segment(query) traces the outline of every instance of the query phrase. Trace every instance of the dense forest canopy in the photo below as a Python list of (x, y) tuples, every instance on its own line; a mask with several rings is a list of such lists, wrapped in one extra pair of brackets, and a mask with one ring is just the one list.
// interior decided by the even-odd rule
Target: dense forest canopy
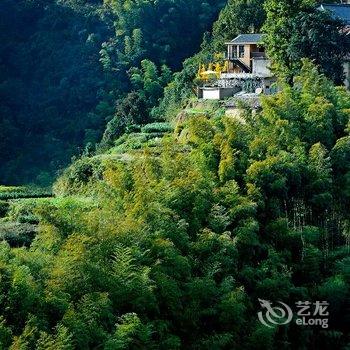
[[(163, 138), (160, 146), (131, 152), (129, 160), (120, 161), (111, 154), (82, 158), (70, 166), (55, 185), (56, 199), (36, 202), (34, 212), (40, 223), (40, 230), (29, 248), (11, 248), (7, 242), (0, 243), (1, 289), (0, 343), (3, 348), (18, 349), (255, 349), (347, 349), (350, 341), (348, 331), (350, 291), (349, 268), (350, 141), (349, 130), (350, 95), (345, 90), (336, 88), (306, 60), (294, 87), (287, 86), (275, 96), (264, 98), (262, 111), (253, 118), (248, 109), (239, 121), (226, 116), (217, 105), (212, 113), (179, 120), (174, 134)], [(309, 301), (324, 300), (329, 302), (329, 328), (290, 325), (266, 327), (256, 319), (260, 307), (258, 299), (279, 300), (291, 305), (301, 300)], [(13, 205), (9, 215), (25, 218), (29, 205)], [(12, 247), (18, 246), (18, 241), (11, 239)]]
[[(327, 13), (316, 12), (317, 0), (233, 0), (223, 1), (205, 0), (89, 0), (3, 0), (0, 4), (1, 27), (0, 72), (0, 349), (21, 350), (47, 350), (99, 349), (112, 350), (163, 349), (219, 350), (334, 349), (348, 350), (350, 346), (350, 122), (350, 93), (342, 86), (337, 86), (341, 77), (341, 54), (349, 51), (349, 41), (339, 30), (341, 23)], [(236, 115), (227, 114), (223, 103), (196, 99), (195, 94), (197, 68), (220, 57), (224, 42), (243, 32), (261, 32), (266, 32), (265, 44), (271, 57), (279, 88), (275, 95), (261, 97), (259, 109), (240, 103)], [(292, 307), (301, 301), (328, 303), (327, 327), (298, 325), (294, 319), (282, 325), (271, 323), (269, 327), (260, 322), (257, 313), (262, 310), (260, 300), (280, 301)], [(1, 185), (31, 182), (50, 184), (55, 172), (79, 154), (55, 180), (53, 190)]]
[(209, 29), (223, 3), (217, 0), (203, 1), (196, 0), (186, 1), (108, 1), (104, 4), (100, 1), (56, 0), (5, 0), (0, 3), (1, 42), (0, 61), (1, 68), (0, 85), (0, 161), (0, 178), (2, 183), (20, 183), (35, 182), (47, 185), (59, 169), (68, 163), (73, 155), (81, 153), (87, 144), (94, 144), (100, 141), (107, 121), (112, 118), (119, 100), (133, 90), (127, 71), (133, 67), (139, 68), (142, 59), (149, 59), (159, 65), (166, 64), (172, 69), (178, 69), (183, 59), (197, 51), (204, 31)]
[(291, 83), (295, 75), (300, 71), (302, 58), (308, 58), (313, 60), (315, 64), (319, 65), (321, 72), (334, 81), (336, 84), (340, 85), (344, 82), (343, 61), (350, 50), (350, 42), (346, 31), (344, 31), (345, 24), (329, 12), (316, 10), (314, 0), (295, 1), (265, 0), (264, 7), (266, 12), (267, 18), (262, 30), (265, 34), (264, 43), (267, 49), (267, 53), (272, 61), (272, 68), (278, 76), (282, 77)]
[[(259, 32), (265, 22), (267, 6), (274, 7), (274, 2), (236, 0), (222, 1), (218, 0), (164, 1), (99, 0), (94, 1), (72, 0), (3, 0), (0, 5), (1, 46), (0, 53), (1, 74), (0, 79), (0, 134), (0, 176), (2, 184), (33, 183), (49, 185), (59, 170), (69, 163), (72, 156), (92, 151), (102, 139), (100, 149), (111, 147), (114, 138), (120, 136), (130, 125), (164, 119), (174, 109), (171, 100), (179, 107), (178, 101), (190, 96), (193, 79), (199, 63), (209, 60), (215, 52), (223, 52), (223, 43), (242, 32)], [(289, 58), (289, 53), (293, 53), (292, 61), (299, 61), (303, 57), (316, 58), (317, 63), (326, 66), (324, 72), (339, 82), (339, 60), (344, 50), (343, 38), (334, 38), (335, 26), (324, 15), (310, 16), (309, 9), (301, 19), (294, 16), (298, 11), (281, 11), (280, 15), (272, 13), (272, 17), (287, 18), (292, 29), (279, 39), (291, 44), (288, 48), (282, 47), (282, 57), (270, 39), (269, 44), (281, 63), (275, 66), (285, 69), (281, 57)], [(172, 93), (166, 93), (165, 101), (158, 106), (164, 90), (172, 78), (171, 71), (182, 70), (171, 85)], [(323, 40), (309, 40), (309, 25), (314, 26), (317, 33), (322, 34)], [(187, 60), (182, 68), (183, 61), (198, 51), (204, 32), (205, 36), (200, 53)], [(147, 66), (149, 70), (143, 78), (134, 72)], [(333, 29), (326, 38), (322, 32), (325, 25)], [(267, 26), (267, 30), (274, 38), (275, 28)], [(137, 112), (131, 112), (129, 107), (137, 104)], [(310, 0), (307, 5), (313, 7), (316, 2)], [(308, 23), (299, 29), (299, 22)], [(292, 66), (292, 74), (298, 74)], [(208, 34), (213, 25), (212, 36)]]
[(56, 1), (12, 1), (6, 0), (0, 2), (1, 26), (1, 104), (0, 153), (1, 157), (0, 176), (2, 183), (17, 183), (35, 181), (37, 176), (39, 181), (47, 182), (54, 171), (65, 164), (82, 144), (84, 140), (89, 141), (97, 140), (99, 136), (93, 134), (103, 127), (103, 121), (92, 113), (98, 102), (99, 96), (105, 84), (102, 70), (99, 64), (99, 50), (104, 39), (113, 33), (107, 22), (101, 21), (95, 7), (81, 8), (82, 12)]

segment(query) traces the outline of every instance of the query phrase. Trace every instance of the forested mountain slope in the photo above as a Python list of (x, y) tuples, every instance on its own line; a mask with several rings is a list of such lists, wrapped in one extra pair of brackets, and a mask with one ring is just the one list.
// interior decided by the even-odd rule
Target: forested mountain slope
[[(3, 0), (0, 5), (1, 46), (0, 53), (0, 175), (1, 183), (35, 183), (48, 186), (61, 168), (69, 162), (72, 156), (93, 151), (97, 142), (103, 150), (113, 146), (113, 141), (132, 125), (174, 117), (173, 111), (182, 106), (180, 101), (192, 95), (193, 80), (200, 63), (213, 61), (214, 54), (224, 50), (224, 42), (242, 32), (260, 31), (266, 17), (263, 0), (246, 1), (242, 0), (206, 0), (174, 1), (88, 0)], [(297, 18), (289, 24), (291, 33), (295, 32), (298, 36), (278, 39), (292, 44), (300, 57), (316, 58), (312, 51), (320, 47), (319, 61), (328, 64), (328, 71), (339, 65), (338, 58), (343, 46), (331, 36), (325, 37), (322, 31), (325, 26), (322, 18), (307, 15), (302, 18)], [(276, 7), (281, 9), (280, 14), (272, 14), (272, 18), (276, 17), (293, 19), (301, 8), (297, 2), (290, 8)], [(305, 26), (298, 32), (297, 28), (300, 21), (315, 27), (312, 32)], [(159, 107), (159, 101), (163, 96), (163, 89), (171, 82)], [(338, 53), (329, 49), (329, 42), (338, 48)], [(203, 34), (206, 33), (200, 52), (192, 57), (199, 49)], [(304, 1), (305, 6), (314, 5), (318, 1)], [(180, 70), (173, 81), (171, 72)], [(333, 54), (332, 63), (323, 57), (330, 57), (329, 53)], [(270, 1), (270, 8), (274, 8), (274, 1)], [(217, 19), (219, 11), (224, 5), (223, 10)], [(332, 74), (339, 77), (336, 69)], [(208, 34), (214, 24), (212, 35)], [(304, 45), (294, 45), (300, 42)]]
[[(82, 42), (72, 50), (78, 74), (90, 79), (83, 86), (99, 87), (99, 94), (89, 108), (81, 107), (88, 119), (80, 119), (80, 105), (73, 108), (68, 97), (80, 92), (73, 80), (58, 91), (73, 90), (56, 106), (79, 112), (68, 119), (83, 139), (89, 136), (90, 145), (55, 181), (53, 199), (50, 192), (24, 188), (0, 187), (0, 348), (13, 350), (128, 349), (252, 350), (299, 349), (349, 350), (350, 292), (350, 94), (342, 87), (336, 87), (334, 81), (341, 68), (337, 59), (330, 66), (318, 56), (318, 48), (331, 54), (338, 51), (334, 44), (344, 39), (335, 21), (326, 14), (319, 17), (312, 0), (229, 0), (214, 25), (213, 35), (205, 35), (200, 51), (185, 61), (180, 72), (173, 76), (172, 69), (178, 69), (184, 54), (191, 55), (192, 45), (210, 25), (220, 5), (218, 1), (196, 2), (109, 0), (103, 6), (97, 1), (21, 1), (14, 13), (25, 5), (40, 18), (48, 11), (64, 11), (83, 19)], [(223, 103), (199, 101), (194, 96), (199, 63), (209, 63), (222, 48), (222, 42), (243, 31), (260, 31), (262, 25), (269, 36), (269, 49), (282, 40), (286, 56), (274, 57), (274, 68), (279, 79), (279, 93), (261, 98), (261, 109), (253, 111), (243, 104), (236, 116), (226, 115)], [(274, 306), (282, 302), (295, 310), (298, 302), (328, 302), (326, 325), (299, 326), (295, 318), (287, 320), (279, 314), (267, 327), (259, 321), (258, 312), (266, 313), (259, 300), (270, 300)], [(11, 113), (20, 99), (11, 100), (10, 95), (4, 100), (9, 121), (2, 119), (7, 128), (2, 143), (18, 145), (16, 139), (6, 140), (15, 130), (18, 114)], [(47, 89), (54, 78), (77, 71), (64, 63), (57, 72), (52, 66), (47, 79), (34, 68), (25, 72), (34, 76), (32, 94), (36, 93), (35, 79), (43, 79)], [(26, 35), (36, 38), (38, 28), (17, 33), (15, 25), (11, 34), (20, 44), (12, 51), (9, 45), (2, 55), (19, 59), (18, 48), (28, 46)], [(38, 42), (59, 43), (60, 34), (75, 36), (76, 30), (62, 30), (60, 18), (48, 24), (58, 32), (40, 33)], [(321, 32), (323, 23), (328, 23), (334, 42), (309, 41), (307, 35)], [(307, 19), (299, 32), (281, 31), (277, 24), (284, 23), (291, 29), (301, 18)], [(2, 80), (6, 85), (15, 81), (25, 90), (24, 81), (10, 69), (4, 75), (18, 78)], [(305, 41), (290, 65), (290, 49), (301, 39)], [(19, 166), (1, 165), (13, 180)], [(59, 63), (45, 44), (43, 50), (50, 58), (42, 64)], [(191, 40), (193, 24), (190, 18), (203, 19)], [(28, 125), (27, 137), (38, 143), (36, 132)], [(44, 152), (33, 162), (45, 160), (45, 151), (39, 144), (34, 148)], [(92, 59), (79, 66), (79, 53)], [(30, 24), (34, 18), (25, 16), (20, 22)], [(98, 134), (101, 140), (95, 152), (93, 144)], [(279, 22), (270, 21), (277, 10)], [(19, 90), (4, 88), (1, 94)], [(96, 74), (84, 75), (91, 68)]]
[[(127, 73), (130, 68), (140, 66), (140, 62), (146, 58), (153, 60), (157, 65), (166, 64), (172, 69), (179, 68), (183, 59), (197, 51), (204, 31), (209, 30), (223, 2), (214, 0), (204, 1), (195, 0), (178, 2), (168, 1), (149, 1), (137, 2), (121, 0), (111, 1), (65, 0), (3, 0), (0, 4), (1, 47), (0, 56), (1, 73), (0, 80), (0, 183), (17, 183), (36, 182), (44, 185), (50, 183), (57, 170), (64, 167), (73, 155), (81, 153), (85, 146), (90, 143), (89, 149), (93, 148), (95, 143), (100, 141), (107, 122), (114, 114), (118, 101), (134, 88)], [(163, 92), (160, 85), (158, 95)]]
[(37, 176), (45, 183), (54, 172), (68, 162), (77, 149), (83, 145), (84, 139), (94, 140), (99, 137), (98, 130), (103, 128), (103, 119), (91, 114), (98, 103), (99, 93), (105, 84), (102, 69), (99, 64), (99, 50), (104, 39), (112, 34), (112, 28), (98, 17), (96, 6), (91, 6), (81, 12), (53, 1), (17, 1), (5, 0), (0, 3), (1, 25), (1, 96), (0, 177), (2, 183), (18, 183), (35, 181)]
[[(204, 114), (189, 115), (178, 120), (175, 131), (164, 136), (160, 144), (147, 147), (122, 158), (113, 153), (80, 159), (70, 166), (55, 185), (56, 199), (37, 202), (32, 209), (40, 223), (39, 232), (29, 248), (12, 248), (6, 243), (0, 244), (1, 282), (1, 302), (0, 344), (11, 349), (255, 349), (348, 349), (350, 340), (348, 331), (350, 290), (349, 269), (349, 206), (350, 152), (349, 121), (350, 95), (343, 89), (336, 88), (307, 60), (294, 87), (286, 87), (275, 96), (263, 98), (263, 111), (253, 117), (248, 109), (239, 119), (225, 117), (222, 109), (215, 107)], [(292, 307), (299, 301), (325, 301), (329, 302), (327, 327), (272, 324), (268, 327), (259, 322), (257, 312), (261, 310), (259, 299), (284, 302)], [(25, 209), (13, 207), (9, 215), (15, 216)]]

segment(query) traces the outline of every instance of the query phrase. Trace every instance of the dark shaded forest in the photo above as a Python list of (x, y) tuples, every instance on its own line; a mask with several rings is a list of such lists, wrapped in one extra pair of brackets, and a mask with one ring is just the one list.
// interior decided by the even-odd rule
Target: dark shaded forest
[[(1, 74), (0, 79), (0, 160), (0, 177), (2, 184), (35, 183), (46, 185), (51, 183), (58, 170), (67, 165), (73, 155), (79, 155), (101, 140), (106, 124), (112, 117), (121, 99), (134, 89), (127, 73), (132, 67), (139, 67), (142, 59), (149, 59), (159, 65), (167, 64), (170, 69), (179, 69), (184, 58), (190, 56), (198, 50), (204, 32), (209, 29), (223, 3), (219, 1), (165, 1), (159, 2), (107, 1), (104, 5), (102, 1), (42, 0), (38, 1), (22, 0), (3, 0), (0, 5), (1, 50), (0, 55)], [(162, 95), (162, 87), (155, 86), (158, 90), (156, 100)], [(138, 112), (147, 114), (147, 105), (145, 110)]]

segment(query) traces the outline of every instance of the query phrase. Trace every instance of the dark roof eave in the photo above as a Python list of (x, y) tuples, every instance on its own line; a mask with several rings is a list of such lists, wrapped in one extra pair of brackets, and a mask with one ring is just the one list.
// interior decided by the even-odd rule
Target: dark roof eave
[(256, 34), (241, 34), (229, 42), (226, 42), (226, 45), (230, 45), (239, 44), (244, 45), (253, 44), (257, 44), (262, 42), (262, 38), (263, 34), (259, 33), (254, 33)]
[(250, 45), (257, 44), (262, 44), (262, 41), (250, 42), (235, 42), (229, 41), (231, 42), (226, 42), (225, 45), (247, 45), (252, 44)]
[(350, 24), (350, 4), (346, 4), (336, 3), (338, 4), (321, 3), (318, 7), (319, 10), (323, 10), (328, 11), (332, 14), (333, 18), (336, 18), (342, 21), (347, 24)]

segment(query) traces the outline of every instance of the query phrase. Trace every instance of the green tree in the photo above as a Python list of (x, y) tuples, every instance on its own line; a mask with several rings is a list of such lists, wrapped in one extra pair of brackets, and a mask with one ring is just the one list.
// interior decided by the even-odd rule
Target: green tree
[(233, 38), (242, 33), (259, 33), (265, 19), (265, 14), (263, 6), (264, 2), (263, 0), (255, 0), (251, 1), (243, 0), (229, 0), (221, 12), (217, 20), (213, 26), (213, 43), (215, 52), (216, 51), (225, 49), (225, 42), (232, 40)]
[(277, 74), (291, 84), (294, 78), (301, 69), (301, 58), (309, 58), (319, 65), (322, 72), (324, 73), (337, 84), (341, 84), (343, 79), (342, 63), (346, 53), (349, 51), (349, 41), (345, 34), (340, 30), (343, 25), (339, 20), (335, 19), (329, 13), (316, 9), (316, 1), (310, 0), (282, 1), (271, 0), (267, 0), (264, 6), (266, 11), (267, 17), (266, 21), (263, 27), (264, 37), (264, 42), (268, 54), (272, 61), (272, 68)]

